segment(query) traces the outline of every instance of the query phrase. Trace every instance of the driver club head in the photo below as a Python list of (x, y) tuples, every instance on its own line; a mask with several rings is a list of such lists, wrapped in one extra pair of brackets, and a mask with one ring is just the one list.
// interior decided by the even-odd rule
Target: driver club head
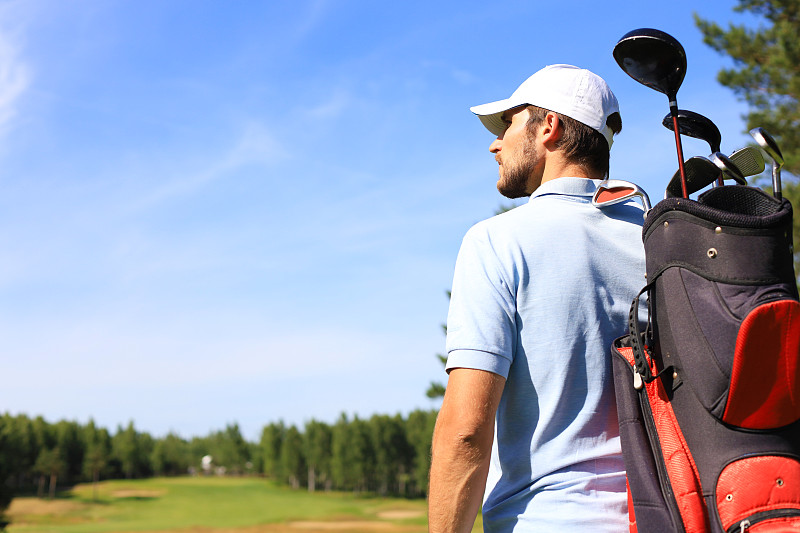
[(687, 64), (685, 51), (680, 43), (672, 36), (662, 31), (649, 28), (642, 28), (631, 31), (624, 35), (614, 47), (613, 56), (620, 67), (631, 77), (638, 82), (666, 95), (673, 99), (682, 83), (686, 72)]
[(650, 28), (642, 28), (626, 33), (615, 46), (613, 52), (614, 58), (623, 71), (636, 81), (652, 89), (667, 95), (671, 114), (674, 121), (674, 131), (681, 181), (682, 195), (688, 197), (683, 153), (677, 120), (677, 92), (683, 81), (687, 67), (686, 53), (681, 44), (672, 36), (662, 31)]
[(722, 173), (724, 179), (732, 179), (742, 186), (747, 184), (745, 177), (739, 168), (726, 156), (720, 152), (716, 152), (711, 155), (711, 158), (714, 163)]
[(752, 146), (748, 146), (737, 150), (730, 154), (729, 158), (745, 177), (761, 174), (765, 169), (765, 160), (760, 150)]
[[(699, 156), (694, 156), (685, 162), (684, 166), (686, 178), (687, 194), (691, 194), (700, 190), (714, 182), (720, 174), (720, 170), (712, 161), (705, 157)], [(665, 198), (682, 196), (680, 171), (676, 171), (669, 183), (665, 192)]]
[[(698, 113), (688, 110), (678, 110), (678, 114), (679, 134), (706, 141), (708, 143), (712, 153), (720, 151), (721, 139), (721, 133), (717, 126), (708, 118)], [(672, 131), (674, 130), (673, 122), (671, 113), (665, 116), (662, 122), (663, 126)]]
[(606, 179), (599, 184), (592, 198), (592, 205), (599, 208), (623, 202), (635, 197), (639, 197), (644, 209), (644, 215), (645, 219), (651, 207), (650, 200), (645, 191), (635, 184), (624, 180), (610, 179)]

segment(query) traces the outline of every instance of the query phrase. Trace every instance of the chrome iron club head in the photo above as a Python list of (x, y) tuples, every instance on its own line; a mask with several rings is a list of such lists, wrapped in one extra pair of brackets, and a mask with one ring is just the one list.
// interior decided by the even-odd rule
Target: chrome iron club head
[(644, 218), (646, 218), (647, 214), (651, 208), (650, 200), (646, 192), (634, 183), (622, 180), (612, 179), (608, 179), (601, 182), (598, 186), (592, 198), (592, 205), (599, 208), (623, 202), (635, 197), (639, 198), (644, 209)]
[(742, 172), (731, 160), (731, 159), (720, 152), (711, 153), (711, 159), (722, 173), (723, 179), (730, 179), (735, 181), (742, 186), (747, 184), (745, 177)]
[(764, 158), (760, 150), (752, 146), (748, 146), (737, 150), (730, 154), (729, 158), (745, 177), (758, 175), (764, 172), (765, 168), (765, 163)]
[(782, 197), (780, 171), (784, 163), (784, 159), (780, 150), (777, 144), (770, 134), (766, 132), (763, 128), (759, 127), (753, 129), (749, 132), (756, 142), (773, 161), (773, 170), (772, 174), (773, 188), (773, 194), (779, 201)]

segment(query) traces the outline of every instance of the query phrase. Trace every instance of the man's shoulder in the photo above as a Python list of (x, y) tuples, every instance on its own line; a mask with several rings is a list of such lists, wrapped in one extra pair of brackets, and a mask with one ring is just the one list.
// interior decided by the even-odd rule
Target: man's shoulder
[(492, 240), (500, 239), (511, 235), (519, 226), (522, 219), (526, 218), (526, 214), (523, 210), (526, 206), (522, 206), (516, 207), (480, 221), (473, 225), (466, 233), (465, 239)]

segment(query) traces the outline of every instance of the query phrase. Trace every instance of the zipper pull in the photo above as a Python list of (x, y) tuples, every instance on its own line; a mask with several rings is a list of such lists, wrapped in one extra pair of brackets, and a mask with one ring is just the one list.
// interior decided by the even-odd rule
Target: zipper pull
[(641, 390), (643, 386), (643, 379), (640, 373), (635, 371), (634, 374), (633, 384), (635, 390)]
[(745, 519), (746, 520), (741, 521), (740, 524), (740, 533), (745, 533), (745, 531), (749, 528), (751, 524), (750, 521)]

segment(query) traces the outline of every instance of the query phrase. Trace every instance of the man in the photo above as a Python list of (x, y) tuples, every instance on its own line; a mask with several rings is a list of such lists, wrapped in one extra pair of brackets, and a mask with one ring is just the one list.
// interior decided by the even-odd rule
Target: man
[(484, 531), (618, 532), (627, 530), (626, 485), (612, 385), (610, 347), (613, 340), (626, 332), (628, 309), (645, 280), (644, 254), (641, 239), (642, 211), (632, 202), (598, 210), (590, 202), (600, 178), (607, 177), (610, 145), (622, 127), (617, 100), (605, 82), (592, 72), (567, 65), (552, 65), (532, 75), (508, 99), (471, 108), (497, 139), (489, 146), (499, 165), (498, 191), (509, 198), (532, 196), (527, 204), (477, 224), (466, 234), (456, 263), (447, 334), (449, 380), (434, 434), (429, 494), (429, 527), (432, 532), (470, 531), (482, 502)]

